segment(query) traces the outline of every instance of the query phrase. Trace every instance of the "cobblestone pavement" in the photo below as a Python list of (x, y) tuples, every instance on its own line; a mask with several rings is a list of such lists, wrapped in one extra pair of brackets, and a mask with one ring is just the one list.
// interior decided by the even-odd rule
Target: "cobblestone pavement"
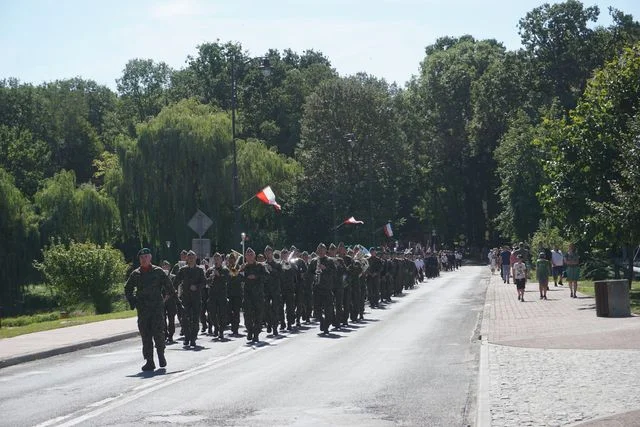
[(578, 350), (521, 348), (489, 344), (491, 426), (564, 426), (595, 418), (638, 409), (640, 399), (640, 350)]
[[(640, 409), (640, 317), (616, 318), (600, 318), (595, 315), (595, 299), (581, 294), (577, 299), (569, 298), (568, 287), (551, 287), (546, 301), (540, 300), (536, 283), (528, 283), (524, 302), (518, 301), (514, 285), (504, 284), (500, 276), (490, 276), (481, 330), (483, 345), (487, 346), (485, 370), (488, 398), (484, 409), (479, 407), (479, 425), (506, 426), (560, 426), (581, 424), (590, 420)], [(621, 425), (639, 426), (640, 422), (627, 419)]]

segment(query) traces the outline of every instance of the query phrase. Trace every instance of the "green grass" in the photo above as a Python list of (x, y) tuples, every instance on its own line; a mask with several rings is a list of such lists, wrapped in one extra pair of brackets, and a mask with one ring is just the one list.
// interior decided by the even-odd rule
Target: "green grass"
[[(18, 318), (12, 318), (2, 319), (2, 328), (0, 328), (0, 339), (4, 338), (8, 338), (20, 335), (49, 330), (89, 323), (113, 319), (127, 318), (136, 316), (136, 310), (128, 310), (98, 315), (93, 314), (73, 316), (68, 318), (59, 318), (55, 320), (51, 320), (38, 322), (34, 322), (20, 326), (5, 326), (5, 321), (11, 323), (12, 320)], [(59, 317), (61, 313), (50, 313)], [(23, 317), (34, 317), (32, 316), (20, 316)]]
[[(630, 293), (630, 302), (631, 312), (640, 315), (640, 281), (633, 281)], [(578, 282), (578, 291), (586, 295), (595, 296), (594, 282), (585, 280)]]

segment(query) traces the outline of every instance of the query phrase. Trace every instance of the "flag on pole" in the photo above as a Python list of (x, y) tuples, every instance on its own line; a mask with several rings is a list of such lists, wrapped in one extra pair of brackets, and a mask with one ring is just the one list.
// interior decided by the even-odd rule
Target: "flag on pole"
[(276, 201), (276, 197), (272, 190), (270, 186), (267, 186), (255, 195), (264, 203), (270, 205), (274, 207), (276, 211), (280, 211), (281, 207)]
[(393, 236), (393, 232), (391, 227), (391, 223), (387, 223), (384, 227), (384, 232), (387, 237), (391, 237)]
[(351, 216), (342, 223), (345, 224), (364, 224), (364, 222), (360, 220), (356, 220), (353, 216)]

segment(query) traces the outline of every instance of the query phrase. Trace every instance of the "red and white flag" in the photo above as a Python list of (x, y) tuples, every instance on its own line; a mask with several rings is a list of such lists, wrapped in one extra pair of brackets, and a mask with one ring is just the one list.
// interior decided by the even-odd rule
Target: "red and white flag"
[(360, 220), (356, 220), (353, 216), (351, 216), (342, 223), (345, 224), (364, 224), (364, 222)]
[(393, 233), (390, 222), (389, 224), (388, 222), (384, 227), (384, 232), (387, 237), (392, 237), (393, 235)]
[(270, 205), (274, 207), (276, 211), (280, 211), (281, 207), (276, 201), (276, 197), (272, 190), (270, 186), (267, 186), (255, 195), (264, 203)]

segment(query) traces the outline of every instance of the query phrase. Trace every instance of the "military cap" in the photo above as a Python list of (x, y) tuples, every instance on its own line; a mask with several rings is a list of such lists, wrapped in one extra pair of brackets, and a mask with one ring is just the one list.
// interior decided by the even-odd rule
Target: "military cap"
[(278, 250), (277, 250), (273, 252), (273, 257), (276, 259), (280, 259), (281, 255), (281, 252)]
[(264, 248), (264, 252), (266, 253), (268, 251), (273, 251), (272, 247), (268, 245)]
[(150, 249), (145, 247), (145, 248), (140, 249), (137, 254), (138, 258), (139, 257), (143, 255), (151, 254), (151, 250)]
[(216, 257), (220, 257), (222, 256), (219, 252), (215, 252), (217, 253), (214, 253), (213, 257), (215, 258)]
[(187, 250), (183, 249), (182, 251), (181, 249), (180, 255), (187, 255)]
[(172, 265), (168, 262), (170, 261), (164, 260), (163, 260), (162, 264), (163, 266), (165, 265), (170, 266)]
[(314, 252), (313, 251), (310, 255), (311, 258), (316, 258), (319, 256)]
[(298, 250), (293, 244), (290, 248), (290, 251), (293, 252)]
[(326, 245), (323, 243), (319, 243), (317, 247), (317, 249), (323, 248), (326, 249)]
[(245, 253), (251, 253), (255, 254), (255, 251), (250, 247), (246, 249)]
[(189, 256), (196, 256), (196, 254), (193, 250), (189, 250), (187, 254)]
[(344, 241), (343, 243), (342, 241), (338, 243), (338, 248), (344, 248), (345, 246)]
[(331, 243), (329, 246), (329, 248), (330, 250), (335, 249), (336, 249), (336, 247), (334, 243)]
[(375, 247), (370, 247), (369, 250), (369, 252), (377, 251), (377, 248)]
[(285, 247), (286, 248), (282, 248), (280, 251), (281, 253), (288, 252), (290, 251)]
[(303, 251), (301, 255), (304, 256), (309, 256), (309, 253), (307, 251)]

